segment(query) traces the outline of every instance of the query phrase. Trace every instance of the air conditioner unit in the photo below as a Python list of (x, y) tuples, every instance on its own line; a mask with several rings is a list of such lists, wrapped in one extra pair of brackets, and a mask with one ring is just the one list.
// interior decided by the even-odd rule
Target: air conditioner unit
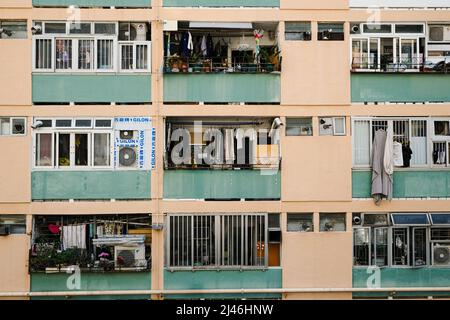
[(331, 117), (327, 118), (320, 118), (319, 123), (319, 134), (322, 135), (333, 135), (333, 118)]
[(361, 33), (360, 29), (360, 25), (358, 24), (352, 24), (350, 30), (351, 30), (351, 34), (359, 34)]
[(119, 135), (120, 139), (125, 140), (130, 140), (135, 139), (136, 134), (135, 131), (129, 130), (120, 130)]
[(433, 265), (440, 266), (450, 266), (450, 245), (440, 246), (442, 245), (435, 245), (433, 249)]
[(0, 236), (6, 236), (10, 235), (10, 229), (9, 225), (0, 225)]
[(114, 250), (115, 264), (116, 268), (147, 268), (147, 262), (145, 259), (145, 246), (146, 245), (142, 244), (137, 246), (115, 246)]
[(144, 23), (132, 23), (130, 27), (130, 40), (133, 41), (146, 41), (147, 39), (148, 26)]
[(362, 224), (361, 214), (359, 213), (354, 213), (353, 216), (352, 223), (354, 226), (358, 226)]
[(119, 147), (119, 167), (130, 167), (128, 168), (136, 167), (138, 163), (138, 154), (137, 147), (133, 147), (123, 146), (124, 147)]
[(434, 42), (449, 42), (450, 40), (450, 26), (430, 26), (429, 31), (429, 41)]

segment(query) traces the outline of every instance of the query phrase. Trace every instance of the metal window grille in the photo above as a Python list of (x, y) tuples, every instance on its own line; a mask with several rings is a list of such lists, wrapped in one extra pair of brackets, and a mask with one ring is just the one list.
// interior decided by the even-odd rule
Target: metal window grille
[(238, 267), (265, 267), (267, 263), (267, 214), (250, 214), (242, 215), (224, 214), (222, 215), (169, 215), (167, 223), (168, 227), (167, 239), (168, 243), (167, 262), (169, 267), (179, 268)]
[(433, 164), (438, 165), (445, 165), (447, 162), (447, 147), (446, 142), (433, 142)]
[(51, 69), (52, 67), (52, 39), (36, 39), (35, 46), (35, 68), (38, 69)]
[(370, 120), (354, 120), (353, 129), (354, 127), (353, 138), (354, 147), (353, 149), (354, 165), (369, 165), (370, 159)]
[(56, 62), (55, 60), (56, 69), (61, 69), (63, 70), (72, 68), (72, 40), (68, 39), (56, 39), (55, 44), (55, 56)]
[(125, 70), (129, 70), (133, 69), (134, 64), (133, 63), (133, 45), (131, 44), (123, 44), (125, 45), (121, 45), (121, 69)]
[(392, 253), (393, 251), (392, 258), (392, 265), (408, 265), (409, 263), (408, 257), (409, 251), (409, 245), (408, 240), (409, 232), (408, 228), (393, 228), (392, 231)]
[(136, 69), (140, 70), (144, 70), (148, 68), (148, 45), (136, 45), (136, 59), (135, 63)]
[(100, 69), (112, 69), (113, 67), (113, 59), (114, 51), (113, 49), (114, 45), (114, 41), (111, 39), (99, 39), (101, 40), (97, 40), (97, 68)]
[(149, 49), (149, 45), (147, 44), (124, 43), (120, 45), (120, 50), (121, 70), (147, 70), (149, 65), (148, 57)]
[(79, 40), (78, 45), (78, 69), (84, 70), (88, 70), (93, 69), (94, 41), (92, 40)]

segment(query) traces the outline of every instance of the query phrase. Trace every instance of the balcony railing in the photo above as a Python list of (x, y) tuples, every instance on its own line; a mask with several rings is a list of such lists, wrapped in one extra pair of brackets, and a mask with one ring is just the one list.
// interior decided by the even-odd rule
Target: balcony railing
[(206, 59), (192, 59), (185, 57), (171, 56), (173, 57), (165, 57), (164, 69), (164, 73), (268, 73), (281, 71), (281, 63), (254, 63), (232, 62), (218, 62), (213, 59), (208, 58)]
[(220, 0), (163, 0), (163, 6), (166, 7), (280, 7), (280, 0), (226, 0), (228, 1)]
[(392, 62), (392, 56), (390, 56), (382, 55), (380, 62), (373, 57), (366, 56), (360, 57), (354, 57), (352, 60), (351, 72), (384, 72), (388, 73), (405, 72), (414, 72), (445, 73), (450, 73), (450, 59), (446, 59), (437, 63), (425, 62), (420, 58), (413, 58), (396, 63)]
[(38, 7), (67, 7), (72, 5), (82, 7), (115, 7), (138, 8), (151, 8), (151, 0), (33, 0), (33, 6)]

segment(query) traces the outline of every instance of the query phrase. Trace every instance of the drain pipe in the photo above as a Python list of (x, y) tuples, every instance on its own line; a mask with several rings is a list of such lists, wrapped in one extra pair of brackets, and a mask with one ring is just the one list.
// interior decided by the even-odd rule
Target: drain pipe
[(188, 289), (184, 290), (117, 290), (95, 291), (75, 291), (41, 292), (0, 292), (0, 297), (55, 297), (78, 296), (125, 295), (172, 295), (195, 294), (265, 294), (312, 293), (365, 293), (388, 292), (392, 293), (403, 292), (450, 292), (450, 287), (399, 287), (395, 288), (284, 288), (262, 289), (206, 289), (192, 290)]

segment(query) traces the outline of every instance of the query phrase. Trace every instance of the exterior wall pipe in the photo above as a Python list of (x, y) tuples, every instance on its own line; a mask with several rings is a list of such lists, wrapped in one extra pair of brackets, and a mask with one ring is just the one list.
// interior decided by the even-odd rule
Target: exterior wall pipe
[(47, 292), (0, 292), (0, 297), (47, 297), (70, 296), (89, 296), (112, 295), (171, 295), (194, 294), (233, 294), (266, 293), (277, 293), (281, 294), (286, 293), (348, 293), (367, 292), (371, 293), (378, 292), (450, 292), (450, 287), (401, 287), (395, 288), (389, 287), (391, 288), (286, 288), (264, 289), (219, 289), (185, 290), (119, 290), (97, 291), (69, 291)]

